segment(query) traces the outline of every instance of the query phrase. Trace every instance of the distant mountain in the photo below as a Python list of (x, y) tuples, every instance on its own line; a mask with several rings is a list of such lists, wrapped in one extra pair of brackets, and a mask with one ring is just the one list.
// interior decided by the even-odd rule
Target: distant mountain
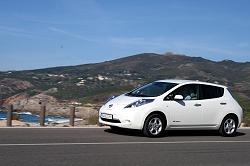
[(59, 92), (50, 94), (59, 100), (78, 100), (83, 103), (90, 102), (102, 102), (111, 94), (120, 93), (124, 92), (151, 81), (162, 79), (184, 79), (197, 80), (222, 84), (230, 87), (233, 92), (242, 94), (246, 97), (250, 97), (250, 62), (240, 63), (228, 60), (217, 62), (212, 61), (198, 57), (191, 57), (169, 52), (165, 54), (144, 53), (101, 63), (80, 65), (76, 66), (58, 67), (32, 70), (5, 72), (0, 72), (0, 98), (2, 101), (10, 97), (21, 93), (27, 96), (32, 96), (51, 88), (57, 88)]

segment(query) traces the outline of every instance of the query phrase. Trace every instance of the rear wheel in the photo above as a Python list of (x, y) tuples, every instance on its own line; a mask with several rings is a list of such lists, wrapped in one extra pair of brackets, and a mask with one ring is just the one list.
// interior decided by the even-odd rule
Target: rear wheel
[(149, 116), (148, 116), (145, 121), (143, 129), (144, 136), (145, 135), (149, 137), (159, 137), (164, 133), (165, 129), (166, 123), (162, 116), (158, 114), (153, 114)]
[(219, 132), (222, 136), (224, 136), (228, 137), (233, 136), (237, 129), (237, 122), (235, 117), (231, 115), (229, 115), (225, 117), (222, 122), (220, 127)]

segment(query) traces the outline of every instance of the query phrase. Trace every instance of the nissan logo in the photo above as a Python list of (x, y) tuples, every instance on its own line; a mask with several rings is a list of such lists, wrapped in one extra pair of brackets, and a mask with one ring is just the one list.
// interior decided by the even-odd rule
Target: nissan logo
[(109, 108), (112, 108), (113, 106), (113, 104), (111, 104), (110, 103)]

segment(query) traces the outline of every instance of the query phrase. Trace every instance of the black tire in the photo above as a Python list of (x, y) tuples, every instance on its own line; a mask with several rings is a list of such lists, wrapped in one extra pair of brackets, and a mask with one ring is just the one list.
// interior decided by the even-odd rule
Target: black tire
[(115, 126), (110, 126), (110, 127), (113, 131), (117, 133), (122, 133), (120, 132), (124, 131), (124, 128), (122, 128)]
[(235, 117), (231, 115), (229, 115), (225, 117), (222, 122), (219, 130), (220, 135), (227, 137), (230, 137), (234, 135), (237, 129), (237, 121)]
[(161, 115), (157, 114), (153, 114), (149, 116), (148, 116), (145, 121), (144, 125), (143, 130), (144, 135), (148, 137), (159, 137), (164, 133), (165, 129), (166, 123), (164, 119)]

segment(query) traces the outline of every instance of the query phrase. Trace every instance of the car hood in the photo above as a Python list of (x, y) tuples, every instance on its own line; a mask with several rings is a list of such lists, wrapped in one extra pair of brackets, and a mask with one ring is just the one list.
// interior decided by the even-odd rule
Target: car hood
[(141, 97), (135, 97), (122, 95), (120, 96), (119, 96), (113, 99), (107, 103), (105, 104), (108, 105), (112, 104), (119, 105), (127, 105), (139, 100), (143, 98)]

